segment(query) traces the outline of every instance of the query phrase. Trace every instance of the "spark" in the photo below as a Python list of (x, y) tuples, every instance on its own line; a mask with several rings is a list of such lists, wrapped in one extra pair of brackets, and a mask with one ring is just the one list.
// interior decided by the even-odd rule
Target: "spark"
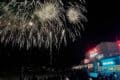
[(32, 22), (27, 23), (30, 25), (28, 26), (33, 26), (35, 24)]

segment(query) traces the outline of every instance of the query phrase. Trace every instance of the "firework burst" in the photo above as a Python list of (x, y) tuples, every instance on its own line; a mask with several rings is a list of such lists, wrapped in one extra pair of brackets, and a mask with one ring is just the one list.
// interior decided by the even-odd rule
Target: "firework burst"
[[(67, 35), (70, 39), (75, 40), (76, 36), (78, 36), (80, 33), (81, 27), (83, 27), (81, 20), (85, 19), (87, 18), (83, 15), (82, 10), (85, 8), (82, 8), (78, 5), (70, 5), (67, 10), (65, 10), (63, 2), (59, 0), (48, 0), (50, 1), (44, 0), (46, 1), (42, 2), (39, 0), (30, 0), (32, 1), (25, 0), (22, 2), (17, 2), (16, 0), (12, 0), (8, 3), (4, 2), (0, 2), (0, 37), (1, 43), (7, 44), (12, 43), (13, 47), (14, 46), (18, 45), (20, 48), (25, 47), (28, 49), (33, 46), (34, 47), (40, 47), (44, 46), (46, 48), (52, 48), (52, 46), (54, 46), (59, 47), (62, 42), (63, 42), (66, 44), (67, 41), (66, 38)], [(66, 19), (68, 20), (71, 25), (72, 28), (66, 25)], [(69, 33), (69, 35), (65, 34), (68, 33)]]
[[(82, 21), (87, 21), (86, 17), (83, 14), (84, 12), (86, 12), (85, 8), (84, 8), (85, 7), (77, 3), (73, 3), (73, 4), (71, 3), (69, 4), (69, 6), (67, 7), (67, 10), (66, 10), (66, 15), (70, 25), (71, 24), (72, 26), (69, 26), (69, 31), (68, 30), (70, 36), (71, 36), (71, 39), (73, 39), (73, 42), (75, 40), (76, 36), (81, 36), (81, 33), (80, 33), (81, 30), (84, 30), (84, 26), (83, 24)], [(70, 29), (72, 29), (70, 30)], [(71, 31), (71, 30), (73, 30)]]

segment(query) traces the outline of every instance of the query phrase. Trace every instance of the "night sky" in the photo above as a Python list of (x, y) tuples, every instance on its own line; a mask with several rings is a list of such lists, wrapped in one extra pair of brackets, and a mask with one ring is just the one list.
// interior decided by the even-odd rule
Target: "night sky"
[[(119, 10), (120, 10), (118, 6), (120, 4), (116, 4), (119, 2), (115, 2), (108, 0), (90, 0), (85, 2), (87, 2), (86, 8), (87, 6), (88, 11), (87, 15), (88, 21), (85, 26), (85, 31), (82, 32), (82, 37), (77, 39), (74, 43), (73, 43), (69, 41), (68, 45), (66, 47), (62, 46), (61, 47), (59, 50), (53, 49), (53, 58), (54, 56), (53, 63), (54, 67), (58, 67), (59, 68), (74, 65), (80, 64), (81, 60), (84, 59), (84, 55), (86, 51), (87, 50), (100, 43), (100, 42), (109, 41), (115, 41), (120, 38), (119, 31), (120, 33), (120, 15)], [(13, 48), (10, 46), (4, 47), (3, 44), (0, 44), (0, 64), (4, 66), (19, 66), (19, 64), (30, 64), (42, 66), (44, 65), (48, 66), (49, 64), (49, 48), (48, 50), (43, 48), (42, 49), (32, 48), (31, 50), (27, 51), (23, 49), (20, 50), (14, 47)], [(67, 2), (67, 1), (68, 0), (64, 1)], [(73, 1), (75, 0), (71, 0)]]

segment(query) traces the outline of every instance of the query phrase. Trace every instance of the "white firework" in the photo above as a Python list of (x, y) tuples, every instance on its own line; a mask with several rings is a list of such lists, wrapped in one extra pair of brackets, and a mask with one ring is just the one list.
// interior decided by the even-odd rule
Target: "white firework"
[(69, 21), (71, 21), (69, 22), (74, 24), (79, 22), (80, 20), (80, 15), (79, 10), (77, 10), (74, 8), (69, 8), (67, 12), (67, 16)]
[[(1, 42), (7, 44), (12, 43), (13, 46), (15, 46), (19, 45), (20, 48), (25, 47), (28, 49), (31, 47), (40, 47), (44, 46), (46, 48), (52, 48), (52, 46), (56, 46), (58, 48), (62, 42), (66, 43), (67, 42), (66, 37), (68, 37), (73, 40), (78, 36), (78, 32), (80, 35), (80, 29), (82, 25), (82, 24), (81, 20), (86, 18), (85, 17), (82, 13), (81, 8), (78, 6), (72, 5), (68, 7), (68, 10), (66, 10), (65, 11), (63, 2), (59, 0), (45, 0), (43, 3), (39, 0), (34, 0), (30, 1), (26, 0), (23, 2), (18, 2), (15, 0), (13, 0), (8, 3), (2, 2), (0, 4), (0, 12), (2, 12), (2, 14), (0, 14), (0, 38)], [(67, 16), (69, 23), (72, 24), (73, 29), (73, 32), (70, 27), (66, 25), (66, 20), (65, 16)], [(73, 26), (74, 25), (78, 25), (77, 27)], [(70, 33), (68, 34), (65, 33)]]
[[(82, 34), (80, 33), (81, 32), (81, 30), (84, 30), (84, 26), (83, 26), (83, 23), (81, 21), (85, 20), (84, 21), (87, 21), (86, 17), (83, 15), (83, 12), (85, 12), (87, 10), (82, 5), (75, 3), (73, 4), (70, 3), (70, 6), (68, 6), (68, 9), (66, 10), (66, 15), (69, 22), (72, 26), (71, 26), (71, 29), (73, 29), (73, 31), (71, 32), (71, 30), (68, 31), (69, 32), (69, 34), (73, 40), (74, 42), (76, 36), (80, 36)], [(71, 34), (71, 33), (73, 33)], [(79, 5), (80, 5), (80, 6)]]
[(56, 4), (52, 3), (48, 3), (48, 2), (44, 4), (39, 5), (41, 6), (39, 10), (38, 8), (35, 12), (35, 14), (40, 20), (41, 21), (45, 21), (43, 22), (54, 20), (57, 16), (59, 12), (59, 11)]

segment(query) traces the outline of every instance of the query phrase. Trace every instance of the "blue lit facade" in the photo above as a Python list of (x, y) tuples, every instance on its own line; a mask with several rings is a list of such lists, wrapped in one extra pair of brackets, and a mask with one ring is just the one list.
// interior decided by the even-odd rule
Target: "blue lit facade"
[(106, 58), (96, 61), (92, 64), (94, 64), (94, 72), (101, 72), (105, 73), (116, 72), (120, 72), (120, 56), (114, 56), (112, 57)]

